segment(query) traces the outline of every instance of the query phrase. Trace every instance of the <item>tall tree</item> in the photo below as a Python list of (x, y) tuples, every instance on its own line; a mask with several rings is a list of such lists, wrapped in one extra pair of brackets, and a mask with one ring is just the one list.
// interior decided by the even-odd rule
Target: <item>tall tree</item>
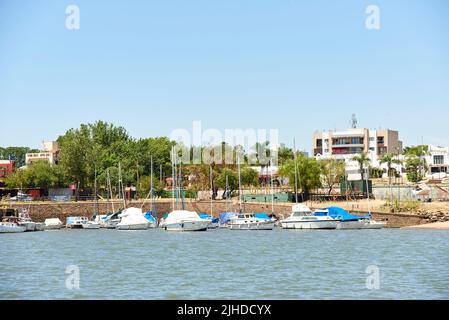
[[(309, 194), (313, 190), (322, 186), (320, 178), (321, 172), (320, 166), (316, 159), (312, 158), (308, 158), (301, 154), (299, 154), (296, 160), (296, 165), (298, 173), (299, 186), (305, 194)], [(289, 183), (292, 188), (295, 188), (295, 160), (288, 160), (284, 165), (280, 167), (279, 171), (279, 175), (289, 178)]]
[(365, 171), (364, 173), (365, 165), (368, 166), (369, 166), (370, 162), (370, 158), (368, 157), (366, 153), (360, 153), (362, 154), (353, 157), (352, 160), (358, 163), (359, 169), (360, 174), (361, 172), (361, 179), (362, 181), (365, 180)]
[(341, 161), (334, 159), (326, 159), (324, 160), (320, 160), (319, 162), (321, 170), (321, 178), (324, 186), (327, 187), (329, 196), (331, 194), (334, 187), (337, 184), (345, 177), (345, 163)]

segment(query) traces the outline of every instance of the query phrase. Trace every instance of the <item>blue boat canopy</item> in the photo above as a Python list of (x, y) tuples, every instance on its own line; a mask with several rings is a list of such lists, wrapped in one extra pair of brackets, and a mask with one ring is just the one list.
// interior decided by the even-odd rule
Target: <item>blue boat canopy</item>
[(154, 217), (152, 212), (146, 212), (144, 215), (144, 217), (148, 220), (152, 222), (157, 222), (156, 218)]
[(218, 223), (219, 221), (219, 219), (215, 217), (212, 217), (212, 216), (205, 213), (200, 213), (199, 216), (201, 219), (210, 220), (213, 222), (211, 223)]
[(220, 214), (220, 223), (225, 224), (227, 224), (231, 218), (240, 215), (236, 212), (225, 212)]
[(366, 218), (369, 218), (369, 216), (363, 216), (353, 215), (348, 212), (342, 208), (338, 207), (329, 207), (322, 210), (326, 210), (328, 211), (315, 212), (314, 215), (317, 216), (324, 216), (328, 215), (334, 219), (340, 219), (343, 221), (355, 221)]
[(269, 214), (263, 213), (255, 213), (255, 217), (258, 218), (266, 220), (270, 220), (271, 218), (267, 215)]

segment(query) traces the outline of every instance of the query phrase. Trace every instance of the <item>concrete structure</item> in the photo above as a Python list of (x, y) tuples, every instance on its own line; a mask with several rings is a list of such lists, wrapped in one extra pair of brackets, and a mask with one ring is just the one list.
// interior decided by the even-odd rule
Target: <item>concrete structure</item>
[[(358, 164), (351, 159), (355, 156), (366, 153), (370, 159), (372, 167), (381, 167), (379, 160), (384, 154), (389, 153), (397, 154), (401, 153), (403, 148), (402, 141), (399, 140), (399, 135), (398, 131), (386, 129), (372, 130), (365, 128), (351, 128), (344, 131), (331, 131), (315, 132), (313, 136), (313, 154), (317, 160), (332, 158), (346, 162), (346, 169), (349, 180), (357, 180), (361, 179)], [(397, 171), (403, 172), (402, 168), (398, 166)]]
[(37, 153), (27, 153), (26, 156), (26, 165), (28, 165), (35, 161), (43, 161), (41, 160), (47, 161), (51, 164), (56, 164), (58, 163), (59, 153), (60, 150), (58, 142), (54, 141), (50, 141), (48, 142), (44, 142), (43, 145), (43, 149), (41, 152)]

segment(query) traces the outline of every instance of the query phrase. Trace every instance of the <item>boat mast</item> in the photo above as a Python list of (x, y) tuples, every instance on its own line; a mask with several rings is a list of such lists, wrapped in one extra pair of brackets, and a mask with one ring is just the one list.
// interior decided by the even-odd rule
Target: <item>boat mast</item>
[(210, 177), (211, 193), (210, 205), (211, 213), (211, 217), (213, 217), (213, 197), (214, 193), (213, 186), (213, 172), (212, 165), (210, 165)]
[(110, 197), (111, 201), (112, 209), (112, 213), (115, 213), (115, 211), (113, 197), (111, 181), (110, 177), (109, 168), (107, 170), (107, 177), (108, 189), (108, 193)]
[(298, 173), (297, 162), (296, 147), (295, 138), (293, 143), (294, 145), (293, 153), (294, 151), (294, 158), (295, 176), (295, 196), (296, 204), (298, 204)]
[(172, 204), (173, 210), (171, 211), (175, 211), (175, 179), (174, 162), (174, 147), (172, 147), (171, 153), (172, 171)]
[(366, 180), (365, 178), (366, 182), (367, 195), (368, 205), (368, 211), (370, 215), (371, 213), (371, 208), (370, 199), (369, 186), (368, 179), (369, 171), (367, 166), (366, 171)]
[(270, 160), (270, 170), (271, 168), (270, 175), (270, 184), (272, 199), (272, 215), (274, 215), (274, 197), (273, 180), (273, 170), (272, 157)]
[(95, 165), (95, 177), (94, 184), (95, 202), (94, 217), (93, 216), (94, 220), (98, 214), (99, 210), (98, 196), (97, 185), (97, 170)]
[(182, 210), (185, 210), (184, 198), (183, 189), (183, 185), (182, 168), (182, 160), (181, 163), (179, 165), (179, 192), (181, 203)]
[(119, 161), (119, 188), (121, 188), (121, 190), (123, 201), (124, 209), (126, 209), (126, 202), (124, 188), (122, 176), (121, 169), (121, 164)]
[(240, 213), (243, 213), (242, 206), (242, 195), (241, 180), (240, 163), (240, 155), (237, 155), (238, 174), (239, 186), (239, 207)]

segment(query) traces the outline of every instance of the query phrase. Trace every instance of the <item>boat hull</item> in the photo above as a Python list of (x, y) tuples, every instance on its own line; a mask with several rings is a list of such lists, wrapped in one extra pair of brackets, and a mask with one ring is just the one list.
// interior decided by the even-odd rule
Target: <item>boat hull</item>
[(310, 230), (333, 230), (337, 229), (338, 226), (340, 221), (337, 220), (333, 221), (328, 221), (324, 220), (322, 221), (285, 221), (281, 223), (283, 229), (288, 229), (305, 230), (309, 229)]
[(46, 225), (45, 228), (47, 230), (60, 230), (62, 228), (62, 224), (58, 224), (56, 225)]
[(168, 224), (165, 224), (164, 229), (167, 231), (179, 232), (186, 231), (207, 231), (208, 227), (210, 223), (209, 221), (186, 221), (182, 222)]
[(229, 223), (227, 227), (231, 230), (273, 230), (275, 226), (275, 222), (273, 221), (269, 221), (271, 222), (250, 222), (244, 223), (246, 222), (240, 223)]
[(117, 224), (116, 229), (119, 230), (147, 230), (148, 228), (148, 223), (140, 223), (138, 224)]
[(359, 221), (341, 221), (338, 226), (339, 231), (340, 230), (357, 230), (376, 229), (381, 229), (385, 227), (385, 224), (380, 222), (368, 221), (361, 220)]
[(9, 225), (0, 225), (0, 233), (20, 233), (25, 232), (26, 228), (24, 226), (20, 226), (16, 225), (17, 226)]
[(100, 229), (100, 224), (83, 224), (82, 227), (83, 229), (92, 230), (96, 230)]

